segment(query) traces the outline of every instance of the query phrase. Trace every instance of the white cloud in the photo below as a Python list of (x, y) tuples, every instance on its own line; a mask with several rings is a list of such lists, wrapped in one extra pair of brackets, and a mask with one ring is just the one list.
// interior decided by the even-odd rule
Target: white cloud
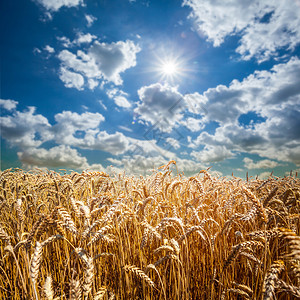
[(183, 99), (181, 94), (177, 90), (177, 89), (166, 84), (161, 86), (160, 82), (149, 86), (145, 86), (139, 89), (138, 94), (141, 101), (137, 103), (137, 107), (133, 111), (139, 115), (139, 119), (147, 122), (154, 126), (158, 129), (163, 132), (171, 132), (173, 128), (183, 117), (182, 113), (185, 107), (185, 103)]
[(131, 105), (129, 101), (127, 100), (128, 94), (123, 91), (118, 89), (119, 88), (114, 88), (107, 90), (107, 92), (106, 92), (109, 98), (113, 99), (116, 105), (120, 107), (127, 108), (131, 107)]
[(68, 48), (72, 45), (72, 44), (69, 38), (68, 38), (64, 36), (60, 37), (57, 37), (57, 40), (61, 42), (63, 47)]
[(91, 27), (93, 23), (98, 19), (92, 15), (85, 14), (85, 18), (87, 22), (87, 26), (90, 27)]
[(100, 72), (95, 64), (88, 55), (81, 51), (77, 51), (77, 55), (74, 54), (68, 50), (64, 50), (59, 53), (58, 57), (61, 61), (64, 68), (70, 69), (76, 72), (78, 72), (84, 75), (85, 77), (90, 78), (94, 78), (96, 79), (101, 77), (101, 72)]
[(84, 141), (88, 144), (79, 145), (77, 145), (83, 148), (85, 147), (89, 149), (92, 149), (105, 151), (115, 155), (123, 154), (124, 152), (128, 151), (129, 147), (129, 142), (127, 137), (123, 134), (119, 132), (116, 132), (112, 134), (109, 134), (105, 131), (101, 131), (95, 136), (87, 136)]
[(87, 159), (79, 154), (76, 149), (73, 149), (69, 147), (64, 145), (59, 145), (61, 146), (56, 146), (48, 150), (43, 148), (29, 148), (23, 151), (17, 153), (19, 159), (26, 168), (39, 167), (56, 168), (61, 167), (75, 169), (84, 169), (88, 167)]
[(105, 105), (102, 100), (98, 100), (99, 103), (105, 111), (107, 111), (107, 107)]
[[(234, 80), (228, 87), (221, 85), (208, 90), (202, 95), (195, 95), (199, 98), (199, 102), (205, 103), (206, 114), (202, 114), (204, 123), (208, 123), (213, 121), (218, 122), (221, 126), (216, 129), (214, 134), (209, 134), (206, 132), (202, 132), (195, 141), (190, 142), (190, 147), (194, 148), (201, 145), (220, 146), (225, 146), (229, 151), (246, 152), (254, 153), (266, 158), (273, 159), (280, 161), (289, 161), (300, 165), (300, 121), (299, 117), (300, 109), (300, 60), (297, 58), (293, 58), (287, 63), (276, 65), (269, 71), (257, 71), (241, 81)], [(250, 113), (263, 118), (260, 123), (255, 123), (256, 117), (254, 117), (254, 122), (244, 125), (239, 123), (239, 118), (244, 114), (248, 115)]]
[(235, 82), (233, 81), (229, 88), (223, 85), (220, 85), (215, 88), (211, 88), (206, 91), (202, 96), (197, 93), (190, 95), (185, 95), (185, 99), (189, 99), (189, 110), (192, 110), (194, 113), (198, 111), (199, 114), (203, 115), (203, 119), (202, 122), (213, 121), (219, 122), (221, 124), (231, 123), (237, 120), (240, 114), (247, 112), (248, 107), (248, 103), (241, 97), (245, 91), (239, 87), (235, 89)]
[(2, 137), (6, 139), (10, 144), (14, 146), (18, 146), (22, 148), (35, 147), (39, 146), (44, 142), (52, 138), (52, 133), (50, 132), (51, 126), (48, 121), (45, 117), (39, 114), (35, 114), (35, 107), (28, 107), (28, 109), (22, 112), (17, 111), (12, 114), (13, 115), (0, 117), (1, 129), (1, 133)]
[(240, 45), (236, 50), (246, 60), (256, 56), (259, 61), (267, 60), (271, 56), (278, 55), (278, 50), (284, 47), (292, 50), (300, 42), (300, 7), (299, 2), (294, 0), (278, 1), (267, 0), (263, 1), (256, 0), (250, 1), (229, 0), (219, 1), (215, 1), (205, 0), (201, 1), (195, 0), (184, 0), (183, 5), (191, 6), (192, 10), (190, 17), (195, 20), (196, 27), (199, 33), (207, 37), (208, 41), (212, 42), (214, 46), (220, 46), (224, 41), (227, 36), (236, 35), (241, 36)]
[(100, 123), (104, 121), (104, 117), (100, 114), (87, 112), (80, 114), (68, 111), (63, 112), (55, 115), (55, 119), (57, 123), (53, 126), (52, 130), (55, 136), (56, 143), (77, 147), (82, 149), (99, 150), (111, 153), (115, 155), (121, 154), (129, 150), (129, 146), (130, 142), (126, 136), (119, 132), (117, 132), (110, 134), (105, 131), (100, 131), (99, 127)]
[[(96, 130), (95, 132), (98, 132), (97, 129), (100, 123), (104, 121), (104, 117), (98, 113), (94, 113), (86, 112), (82, 114), (79, 114), (75, 112), (67, 111), (63, 111), (63, 112), (55, 115), (55, 119), (57, 123), (53, 126), (52, 130), (54, 133), (56, 142), (60, 144), (71, 145), (84, 144), (84, 139)], [(83, 135), (79, 137), (75, 137), (76, 133), (80, 133)]]
[(133, 130), (132, 129), (125, 126), (120, 125), (117, 127), (125, 131), (129, 132), (133, 132)]
[(65, 6), (68, 7), (72, 7), (80, 5), (83, 5), (83, 0), (35, 0), (40, 4), (46, 9), (52, 12), (58, 11), (61, 7)]
[(232, 157), (234, 156), (234, 154), (224, 146), (219, 145), (215, 146), (213, 146), (207, 145), (209, 146), (205, 146), (204, 150), (200, 151), (193, 151), (191, 152), (191, 156), (197, 160), (203, 163), (208, 163), (219, 162)]
[(204, 124), (202, 119), (197, 119), (190, 117), (184, 119), (179, 123), (184, 126), (188, 129), (193, 132), (196, 132), (201, 130), (204, 129)]
[(106, 80), (111, 81), (117, 85), (122, 84), (122, 80), (119, 74), (136, 65), (136, 54), (142, 49), (137, 45), (135, 45), (132, 41), (128, 40), (126, 42), (120, 41), (111, 44), (105, 43), (101, 43), (97, 41), (93, 44), (89, 50), (89, 54), (94, 60), (99, 69)]
[[(18, 155), (24, 166), (31, 167), (35, 166), (52, 168), (53, 167), (64, 166), (68, 168), (84, 169), (89, 168), (99, 168), (99, 165), (88, 165), (86, 158), (80, 156), (76, 149), (101, 150), (116, 155), (126, 154), (131, 157), (139, 155), (147, 158), (148, 163), (154, 158), (159, 156), (166, 160), (175, 159), (175, 154), (159, 146), (155, 140), (140, 140), (127, 137), (122, 132), (109, 133), (105, 131), (101, 131), (99, 127), (104, 118), (100, 113), (85, 112), (81, 114), (69, 111), (64, 111), (54, 116), (55, 121), (55, 125), (50, 125), (47, 119), (43, 116), (35, 113), (35, 107), (30, 107), (23, 112), (15, 111), (7, 111), (11, 114), (0, 118), (1, 124), (1, 131), (2, 137), (8, 141), (12, 146), (17, 146), (19, 149)], [(58, 145), (49, 149), (42, 148), (42, 143), (49, 142), (55, 143)], [(11, 102), (2, 102), (6, 105)], [(172, 143), (177, 141), (169, 140)]]
[(75, 88), (79, 90), (83, 90), (84, 80), (83, 76), (78, 73), (73, 72), (63, 67), (60, 68), (60, 73), (59, 78), (60, 78), (63, 83), (64, 81), (65, 86), (69, 88)]
[(79, 114), (75, 112), (68, 111), (64, 111), (55, 115), (55, 119), (56, 121), (61, 127), (63, 127), (58, 129), (61, 130), (65, 127), (66, 128), (70, 126), (73, 129), (79, 130), (83, 130), (94, 129), (98, 127), (100, 123), (104, 121), (106, 119), (100, 113), (96, 113), (86, 112), (82, 114)]
[[(120, 170), (124, 171), (128, 174), (132, 174), (139, 175), (143, 174), (145, 175), (151, 173), (151, 170), (156, 169), (161, 166), (169, 162), (169, 160), (160, 155), (152, 156), (147, 156), (139, 154), (129, 156), (124, 156), (120, 159), (107, 159)], [(192, 160), (176, 158), (177, 167), (179, 172), (183, 172), (187, 175), (192, 175), (196, 174), (201, 170), (207, 168), (202, 164)]]
[(3, 99), (0, 99), (0, 107), (4, 108), (6, 110), (10, 111), (15, 109), (18, 104), (18, 102), (14, 100), (6, 99), (7, 100)]
[(187, 105), (187, 108), (190, 113), (198, 115), (202, 115), (207, 113), (205, 106), (207, 99), (206, 97), (202, 95), (197, 92), (196, 92), (192, 94), (186, 94), (184, 95), (184, 99)]
[(98, 86), (99, 82), (93, 79), (88, 79), (88, 86), (90, 90), (94, 90), (94, 88)]
[(247, 157), (246, 156), (243, 160), (245, 164), (244, 165), (246, 169), (271, 169), (280, 165), (278, 162), (265, 159), (266, 160), (261, 160), (255, 163), (253, 160)]
[(127, 138), (130, 143), (128, 150), (130, 155), (132, 156), (137, 155), (154, 157), (158, 155), (160, 155), (169, 160), (175, 159), (176, 155), (175, 154), (164, 147), (162, 147), (158, 144), (156, 140), (152, 139), (139, 140), (137, 139), (131, 138)]
[(54, 168), (61, 168), (72, 169), (80, 171), (84, 170), (91, 171), (107, 171), (101, 164), (89, 164), (86, 157), (82, 156), (77, 150), (65, 145), (59, 145), (49, 149), (41, 148), (29, 148), (24, 150), (17, 153), (18, 157), (22, 164), (23, 168), (28, 169), (32, 169), (36, 167), (49, 169)]
[(38, 48), (34, 48), (33, 51), (34, 54), (36, 55), (41, 53), (42, 51)]
[[(92, 79), (99, 82), (102, 81), (114, 83), (116, 85), (122, 85), (121, 73), (136, 65), (136, 54), (141, 50), (139, 46), (134, 44), (132, 41), (128, 40), (124, 42), (120, 41), (113, 43), (102, 43), (95, 41), (92, 46), (91, 45), (86, 53), (80, 50), (77, 51), (76, 55), (68, 50), (62, 50), (57, 57), (60, 59), (62, 68), (74, 72), (79, 73), (87, 79)], [(87, 34), (81, 37), (80, 42), (84, 41), (89, 42), (95, 37)], [(76, 86), (70, 82), (68, 87)]]
[(48, 45), (47, 44), (44, 48), (44, 50), (51, 54), (55, 52), (54, 48)]
[(260, 179), (268, 179), (270, 177), (271, 173), (272, 172), (263, 172), (259, 174), (258, 177)]
[(167, 139), (166, 137), (166, 142), (173, 148), (177, 150), (178, 149), (180, 148), (180, 144), (176, 139), (169, 137)]
[(131, 105), (128, 101), (124, 96), (116, 96), (114, 99), (114, 100), (117, 106), (118, 105), (120, 107), (126, 108), (130, 108), (131, 106)]
[(84, 43), (91, 43), (94, 39), (98, 38), (96, 36), (89, 33), (85, 34), (84, 34), (81, 32), (80, 31), (77, 35), (77, 37), (73, 42), (73, 44), (80, 45)]

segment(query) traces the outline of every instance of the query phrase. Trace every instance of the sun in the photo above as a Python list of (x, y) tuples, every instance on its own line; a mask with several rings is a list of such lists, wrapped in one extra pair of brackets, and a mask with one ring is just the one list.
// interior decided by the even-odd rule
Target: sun
[(174, 82), (180, 79), (183, 75), (182, 64), (178, 59), (167, 57), (169, 58), (164, 57), (166, 58), (159, 59), (157, 65), (157, 69), (156, 67), (157, 72), (160, 76), (161, 80), (167, 81), (170, 82)]
[(147, 70), (152, 73), (153, 72), (160, 82), (167, 83), (171, 85), (177, 85), (185, 80), (190, 74), (192, 69), (189, 67), (190, 63), (190, 59), (188, 55), (183, 53), (180, 49), (176, 49), (176, 51), (170, 46), (168, 50), (165, 46), (161, 48), (157, 49), (153, 52), (153, 56), (154, 60), (152, 62), (149, 66)]
[(168, 76), (175, 75), (178, 71), (178, 67), (174, 61), (167, 61), (162, 64), (161, 69), (162, 73)]

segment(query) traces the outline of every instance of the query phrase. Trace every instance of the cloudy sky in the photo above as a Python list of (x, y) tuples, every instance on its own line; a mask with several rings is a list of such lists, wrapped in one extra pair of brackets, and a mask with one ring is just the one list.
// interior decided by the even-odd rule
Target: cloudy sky
[(247, 171), (253, 176), (263, 176), (273, 171), (275, 176), (282, 176), (291, 170), (300, 170), (300, 0), (294, 0), (101, 0), (16, 0), (1, 2), (0, 14), (1, 30), (1, 92), (0, 96), (1, 146), (1, 170), (12, 167), (84, 170), (108, 170), (113, 166), (128, 173), (141, 174), (172, 159), (176, 160), (179, 170), (188, 174), (197, 173), (201, 169), (211, 167), (215, 174), (244, 176)]

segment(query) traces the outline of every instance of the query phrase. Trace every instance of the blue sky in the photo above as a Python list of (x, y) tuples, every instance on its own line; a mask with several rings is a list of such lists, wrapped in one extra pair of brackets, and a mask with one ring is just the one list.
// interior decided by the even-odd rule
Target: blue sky
[(17, 0), (13, 1), (1, 1), (1, 92), (0, 96), (1, 146), (1, 169), (20, 167), (27, 170), (35, 167), (53, 169), (110, 171), (112, 165), (115, 171), (125, 170), (129, 174), (142, 174), (171, 160), (177, 160), (178, 169), (188, 175), (209, 167), (217, 175), (234, 175), (244, 177), (247, 171), (252, 176), (258, 175), (262, 178), (273, 171), (275, 176), (283, 176), (291, 170), (300, 170), (300, 0), (275, 1), (203, 0), (119, 0)]

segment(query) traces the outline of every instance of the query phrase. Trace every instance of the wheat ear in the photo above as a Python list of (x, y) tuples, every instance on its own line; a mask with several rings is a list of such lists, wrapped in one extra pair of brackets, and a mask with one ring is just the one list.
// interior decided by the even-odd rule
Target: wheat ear
[(44, 293), (47, 299), (48, 300), (53, 300), (54, 294), (52, 287), (52, 277), (50, 276), (49, 275), (46, 279), (44, 286)]
[(83, 287), (84, 297), (88, 297), (88, 294), (91, 292), (93, 280), (94, 274), (94, 269), (93, 258), (89, 257), (88, 256), (84, 271), (84, 280)]
[(30, 270), (30, 275), (32, 279), (33, 283), (36, 283), (37, 278), (41, 261), (43, 248), (42, 244), (40, 242), (36, 242), (36, 244), (34, 252), (31, 259)]
[(73, 300), (81, 300), (82, 296), (81, 298), (81, 288), (80, 281), (76, 280), (72, 280), (70, 283), (70, 299)]
[(300, 299), (300, 288), (292, 285), (290, 285), (285, 282), (281, 280), (278, 280), (276, 286), (279, 290), (290, 294), (294, 297), (298, 299)]
[(276, 261), (271, 265), (269, 270), (266, 275), (263, 286), (264, 286), (263, 291), (263, 300), (269, 300), (273, 299), (275, 288), (275, 284), (277, 283), (278, 279), (278, 277), (283, 270), (284, 269), (284, 265), (283, 261)]
[(155, 287), (155, 285), (153, 281), (139, 268), (135, 266), (134, 266), (127, 265), (122, 268), (127, 272), (131, 272), (135, 274), (138, 277), (142, 279), (147, 282), (148, 285), (153, 288)]
[(107, 293), (107, 287), (103, 286), (104, 287), (100, 287), (97, 292), (98, 293), (94, 294), (93, 300), (103, 300), (105, 296)]

